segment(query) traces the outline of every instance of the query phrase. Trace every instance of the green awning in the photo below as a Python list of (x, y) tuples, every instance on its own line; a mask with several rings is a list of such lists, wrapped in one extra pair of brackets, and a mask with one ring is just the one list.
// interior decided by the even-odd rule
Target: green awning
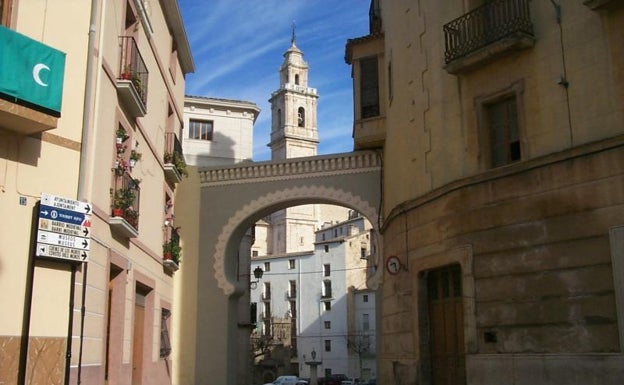
[(57, 112), (60, 117), (64, 76), (65, 58), (65, 53), (55, 49), (0, 25), (0, 93), (13, 97), (19, 100)]

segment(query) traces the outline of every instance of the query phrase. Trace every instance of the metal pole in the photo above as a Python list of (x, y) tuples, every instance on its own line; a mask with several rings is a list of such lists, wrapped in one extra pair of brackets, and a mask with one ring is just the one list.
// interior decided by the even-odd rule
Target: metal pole
[(69, 318), (68, 322), (67, 345), (66, 356), (64, 384), (69, 385), (70, 374), (71, 356), (72, 343), (73, 325), (73, 315), (74, 299), (75, 287), (76, 265), (75, 263), (71, 263), (71, 284), (69, 298)]
[(36, 235), (38, 227), (38, 218), (40, 207), (40, 203), (38, 200), (33, 209), (32, 218), (30, 248), (28, 256), (28, 263), (27, 274), (25, 280), (25, 293), (22, 326), (22, 333), (20, 347), (20, 351), (18, 371), (18, 385), (26, 385), (26, 378), (28, 355), (30, 324), (32, 307), (33, 287), (35, 266), (34, 257), (36, 250)]

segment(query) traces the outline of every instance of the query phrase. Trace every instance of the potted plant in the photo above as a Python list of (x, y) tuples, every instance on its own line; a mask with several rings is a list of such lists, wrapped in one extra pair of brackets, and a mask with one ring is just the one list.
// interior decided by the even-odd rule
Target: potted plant
[(125, 141), (129, 138), (129, 136), (124, 128), (120, 126), (116, 131), (116, 142), (119, 144), (123, 143)]
[(175, 262), (173, 263), (179, 264), (180, 260), (181, 248), (178, 241), (173, 241), (175, 240), (171, 239), (163, 244), (163, 258), (165, 261), (169, 260)]
[(124, 80), (131, 80), (132, 78), (132, 73), (130, 65), (126, 65), (123, 70), (120, 77)]
[(173, 164), (179, 173), (184, 176), (188, 177), (187, 165), (182, 155), (175, 152), (171, 153), (167, 151), (164, 155), (164, 164)]
[(123, 217), (130, 225), (136, 228), (137, 228), (138, 222), (138, 218), (139, 214), (138, 210), (136, 210), (131, 206), (130, 206), (124, 210)]
[(116, 189), (113, 199), (113, 216), (126, 217), (127, 214), (130, 208), (131, 210), (135, 199), (135, 194), (133, 190), (129, 188), (122, 188), (117, 190)]
[(137, 161), (141, 159), (142, 155), (141, 153), (134, 149), (132, 149), (129, 157), (130, 165), (131, 168), (135, 167)]
[(120, 157), (116, 160), (115, 165), (115, 173), (119, 176), (120, 176), (124, 175), (126, 171), (127, 171), (129, 166), (128, 161)]

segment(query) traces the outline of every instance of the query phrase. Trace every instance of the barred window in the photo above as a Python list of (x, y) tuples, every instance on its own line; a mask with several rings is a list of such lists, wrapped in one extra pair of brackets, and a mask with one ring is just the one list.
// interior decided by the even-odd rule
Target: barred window
[(213, 121), (205, 121), (201, 120), (191, 119), (189, 123), (189, 139), (204, 140), (211, 141), (213, 138)]

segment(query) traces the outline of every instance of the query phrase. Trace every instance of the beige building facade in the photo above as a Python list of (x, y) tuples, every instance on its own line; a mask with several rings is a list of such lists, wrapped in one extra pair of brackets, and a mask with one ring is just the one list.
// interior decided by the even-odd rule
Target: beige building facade
[[(38, 64), (17, 58), (14, 65), (0, 68), (3, 80), (23, 67), (34, 74), (17, 87), (17, 96), (3, 92), (0, 104), (0, 213), (13, 220), (0, 224), (0, 300), (5, 310), (0, 322), (0, 383), (172, 384), (169, 331), (174, 304), (173, 278), (180, 265), (179, 254), (180, 238), (174, 220), (176, 190), (186, 171), (179, 138), (182, 131), (185, 75), (195, 69), (178, 7), (175, 0), (149, 1), (94, 1), (70, 2), (59, 0), (45, 1), (4, 0), (0, 2), (3, 29), (3, 49), (9, 50), (17, 41), (59, 51), (65, 59), (64, 68), (50, 64), (44, 56)], [(42, 238), (44, 197), (56, 197), (55, 211), (89, 207), (77, 226), (52, 216), (50, 232)], [(58, 111), (24, 97), (21, 92), (34, 85), (47, 89), (60, 86), (62, 103)], [(65, 75), (55, 84), (53, 76), (60, 69)], [(79, 255), (67, 251), (82, 247)]]
[(354, 83), (354, 139), (356, 149), (374, 148), (383, 151), (383, 254), (377, 264), (385, 269), (378, 291), (378, 382), (400, 384), (618, 384), (624, 377), (624, 296), (622, 281), (624, 146), (624, 8), (621, 1), (579, 1), (573, 2), (513, 0), (439, 2), (372, 0), (369, 35), (348, 40), (345, 59), (351, 64)]

